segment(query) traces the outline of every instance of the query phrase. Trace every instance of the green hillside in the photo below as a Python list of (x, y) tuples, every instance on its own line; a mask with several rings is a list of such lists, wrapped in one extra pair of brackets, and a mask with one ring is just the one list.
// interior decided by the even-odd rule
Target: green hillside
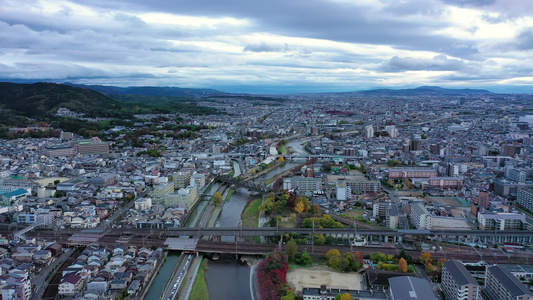
[(63, 107), (67, 108), (75, 112), (84, 113), (88, 116), (111, 117), (119, 117), (122, 115), (120, 103), (100, 93), (87, 89), (79, 88), (60, 84), (48, 83), (20, 84), (8, 83), (4, 82), (0, 84), (0, 108), (11, 110), (30, 118), (41, 119), (49, 117), (56, 113), (58, 108)]

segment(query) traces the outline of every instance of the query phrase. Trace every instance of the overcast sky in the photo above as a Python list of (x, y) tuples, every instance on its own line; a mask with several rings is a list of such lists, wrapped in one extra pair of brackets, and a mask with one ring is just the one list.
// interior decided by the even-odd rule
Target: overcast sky
[(25, 79), (29, 80), (44, 79), (52, 81), (125, 86), (145, 85), (213, 88), (231, 92), (281, 92), (349, 91), (381, 87), (396, 88), (432, 85), (454, 88), (484, 88), (498, 92), (533, 92), (533, 1), (529, 0), (178, 0), (0, 0), (0, 79), (5, 80)]

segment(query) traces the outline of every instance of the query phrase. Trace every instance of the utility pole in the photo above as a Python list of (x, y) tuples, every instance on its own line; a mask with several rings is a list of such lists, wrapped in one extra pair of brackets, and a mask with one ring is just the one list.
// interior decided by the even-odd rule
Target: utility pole
[(312, 235), (312, 254), (314, 257), (314, 243), (315, 227), (314, 221), (313, 219)]

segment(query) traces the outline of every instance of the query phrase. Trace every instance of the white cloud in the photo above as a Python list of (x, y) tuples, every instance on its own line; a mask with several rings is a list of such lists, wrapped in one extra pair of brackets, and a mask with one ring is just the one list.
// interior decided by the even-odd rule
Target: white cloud
[(488, 86), (529, 82), (532, 63), (528, 60), (533, 50), (533, 19), (528, 12), (532, 11), (531, 1), (480, 0), (474, 1), (452, 0), (368, 0), (364, 1), (326, 0), (312, 0), (301, 2), (274, 0), (260, 3), (229, 0), (223, 3), (217, 0), (198, 1), (184, 0), (178, 5), (164, 1), (118, 0), (111, 1), (59, 0), (4, 0), (0, 12), (0, 28), (2, 77), (10, 78), (61, 79), (76, 78), (79, 82), (127, 85), (131, 84), (178, 85), (191, 87), (265, 85), (319, 85), (335, 89), (348, 87), (363, 88), (370, 86), (398, 86), (424, 84), (468, 85), (482, 82)]

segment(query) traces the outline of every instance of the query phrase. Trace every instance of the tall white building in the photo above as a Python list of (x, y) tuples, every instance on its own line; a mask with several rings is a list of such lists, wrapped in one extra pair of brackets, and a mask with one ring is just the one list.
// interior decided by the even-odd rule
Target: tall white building
[(386, 130), (390, 137), (393, 138), (397, 138), (399, 134), (399, 133), (395, 126), (393, 125), (388, 125), (390, 126), (386, 126)]
[(372, 125), (369, 125), (365, 127), (365, 136), (366, 138), (370, 138), (374, 137), (374, 129)]

